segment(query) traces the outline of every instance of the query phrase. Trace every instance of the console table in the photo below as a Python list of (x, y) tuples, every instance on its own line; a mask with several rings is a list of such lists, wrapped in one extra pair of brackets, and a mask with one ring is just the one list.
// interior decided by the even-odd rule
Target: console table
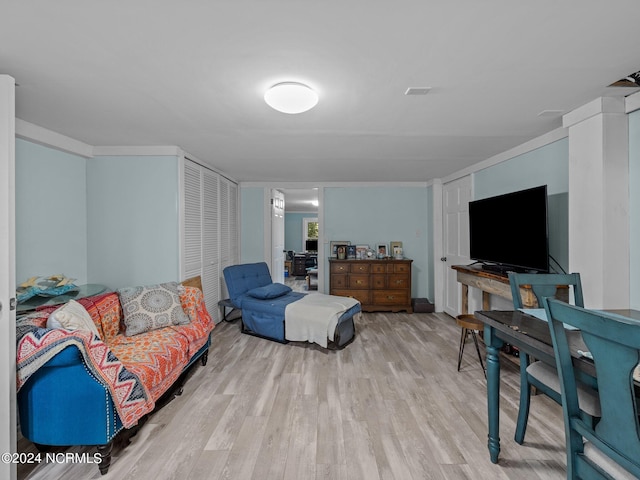
[(413, 312), (411, 301), (411, 268), (412, 260), (407, 259), (355, 260), (342, 260), (330, 258), (330, 295), (353, 297), (360, 301), (363, 311), (387, 311), (396, 312), (404, 310), (409, 313)]
[[(490, 310), (489, 301), (491, 293), (512, 301), (511, 289), (508, 276), (498, 273), (484, 270), (478, 265), (453, 265), (451, 268), (457, 271), (457, 281), (462, 285), (461, 300), (461, 314), (468, 314), (468, 287), (474, 287), (482, 290), (482, 310)], [(538, 308), (537, 300), (530, 287), (524, 285), (520, 290), (524, 308)], [(568, 300), (568, 287), (559, 286), (558, 294), (558, 298)]]

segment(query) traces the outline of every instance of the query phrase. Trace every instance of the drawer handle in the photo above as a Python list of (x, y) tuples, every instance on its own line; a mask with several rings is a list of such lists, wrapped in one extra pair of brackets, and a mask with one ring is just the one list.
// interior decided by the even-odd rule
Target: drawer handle
[(392, 300), (396, 298), (395, 297), (394, 295), (388, 295), (387, 298), (388, 300)]
[(356, 284), (360, 285), (364, 282), (362, 280), (358, 280), (357, 279)]
[(404, 282), (401, 280), (397, 280), (396, 283), (398, 285), (402, 284)]

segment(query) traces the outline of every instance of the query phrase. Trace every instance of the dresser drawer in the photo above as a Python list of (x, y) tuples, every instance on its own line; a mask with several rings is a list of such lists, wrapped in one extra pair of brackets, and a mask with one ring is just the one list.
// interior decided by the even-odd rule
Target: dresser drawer
[(346, 288), (347, 286), (347, 280), (349, 278), (345, 275), (336, 274), (332, 274), (330, 280), (332, 289), (337, 288)]
[(377, 274), (385, 274), (387, 270), (387, 265), (383, 264), (373, 264), (372, 267), (372, 273)]
[(359, 263), (355, 263), (350, 265), (350, 272), (355, 274), (359, 273), (361, 274), (365, 274), (369, 273), (370, 269), (370, 265), (366, 263), (358, 264)]
[(394, 264), (394, 270), (393, 268), (394, 273), (409, 273), (411, 270), (411, 265), (407, 263), (400, 263), (398, 264)]
[(331, 262), (330, 269), (330, 273), (332, 274), (341, 273), (345, 274), (349, 272), (349, 265), (345, 263), (341, 263)]
[(373, 290), (373, 303), (376, 305), (405, 305), (409, 304), (409, 295), (407, 291), (393, 290), (377, 291)]
[(404, 289), (408, 288), (410, 283), (409, 281), (410, 279), (408, 275), (392, 274), (394, 275), (389, 275), (387, 287), (390, 289)]
[(370, 304), (370, 290), (362, 290), (340, 289), (331, 289), (331, 295), (341, 296), (354, 298), (359, 301), (363, 305)]
[(351, 274), (349, 277), (349, 288), (356, 288), (360, 289), (361, 288), (366, 289), (370, 288), (369, 275), (365, 274)]
[(387, 276), (385, 275), (372, 275), (372, 283), (371, 287), (374, 289), (386, 289), (387, 287), (387, 281), (386, 283)]

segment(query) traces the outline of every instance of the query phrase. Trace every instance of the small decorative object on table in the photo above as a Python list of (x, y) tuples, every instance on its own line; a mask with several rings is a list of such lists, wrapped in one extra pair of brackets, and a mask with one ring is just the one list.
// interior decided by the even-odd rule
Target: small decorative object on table
[(366, 259), (367, 257), (367, 250), (369, 250), (369, 245), (356, 245), (356, 258), (359, 259)]
[(394, 241), (390, 242), (390, 254), (395, 258), (399, 259), (403, 259), (403, 245), (401, 241)]
[(349, 241), (331, 241), (330, 244), (330, 257), (333, 258), (338, 258), (338, 246), (342, 245), (343, 246), (349, 245), (352, 243)]
[(382, 259), (386, 258), (388, 255), (388, 248), (387, 244), (381, 243), (377, 244), (376, 248), (377, 252), (377, 258)]

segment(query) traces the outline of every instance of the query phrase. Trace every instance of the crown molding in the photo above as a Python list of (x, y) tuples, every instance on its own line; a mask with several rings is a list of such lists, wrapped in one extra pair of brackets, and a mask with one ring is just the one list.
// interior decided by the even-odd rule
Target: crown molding
[(179, 147), (175, 146), (97, 146), (93, 147), (93, 156), (181, 156), (185, 153)]
[(76, 155), (87, 158), (93, 157), (93, 146), (87, 144), (66, 136), (20, 119), (16, 117), (15, 122), (15, 131), (16, 137), (59, 150)]
[(640, 109), (640, 91), (630, 95), (625, 98), (625, 112), (630, 113)]

